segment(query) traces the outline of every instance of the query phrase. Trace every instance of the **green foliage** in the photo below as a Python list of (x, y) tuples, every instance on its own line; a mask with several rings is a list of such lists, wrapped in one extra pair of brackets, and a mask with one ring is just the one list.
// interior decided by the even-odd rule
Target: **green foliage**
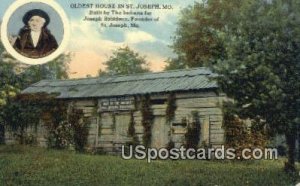
[(15, 69), (17, 65), (14, 63), (6, 62), (5, 57), (6, 57), (6, 53), (5, 53), (2, 45), (0, 42), (0, 124), (1, 122), (3, 126), (4, 125), (3, 116), (3, 111), (5, 110), (5, 106), (20, 92), (20, 83), (22, 79), (19, 77), (15, 70)]
[(99, 71), (99, 76), (108, 75), (125, 75), (138, 73), (149, 72), (148, 64), (145, 59), (145, 57), (142, 57), (137, 53), (132, 50), (131, 50), (128, 46), (119, 48), (113, 52), (113, 54), (110, 58), (105, 64), (107, 66), (106, 71)]
[(195, 160), (187, 161), (169, 161), (157, 160), (150, 164), (143, 160), (124, 160), (118, 156), (96, 156), (72, 153), (68, 151), (61, 151), (21, 146), (0, 146), (0, 185), (100, 185), (133, 185), (165, 185), (275, 185), (295, 185), (299, 182), (299, 178), (298, 174), (285, 174), (282, 170), (283, 160), (271, 161), (246, 161), (242, 162), (214, 161), (199, 161)]
[(287, 2), (280, 0), (276, 0), (269, 3), (258, 1), (253, 1), (242, 8), (243, 12), (239, 18), (241, 23), (237, 25), (238, 32), (230, 32), (225, 36), (227, 59), (219, 61), (215, 69), (220, 75), (218, 81), (223, 91), (235, 100), (235, 106), (240, 109), (240, 116), (250, 118), (259, 121), (264, 121), (275, 133), (285, 133), (289, 149), (289, 164), (294, 164), (296, 125), (295, 121), (297, 116), (296, 101), (300, 96), (300, 65), (299, 61), (300, 55), (300, 31), (299, 27), (300, 5), (297, 1), (291, 1)]
[(129, 116), (131, 116), (129, 125), (128, 130), (128, 136), (132, 137), (132, 141), (129, 143), (127, 143), (127, 145), (131, 145), (135, 147), (135, 146), (139, 144), (138, 137), (135, 131), (135, 126), (134, 115), (133, 111), (131, 111), (131, 115)]
[(26, 135), (25, 132), (28, 127), (36, 127), (39, 123), (39, 117), (42, 112), (41, 108), (48, 109), (48, 104), (45, 98), (54, 98), (50, 95), (38, 94), (36, 95), (18, 95), (8, 99), (7, 104), (1, 108), (1, 113), (0, 118), (2, 118), (2, 121), (7, 128), (11, 129), (18, 138), (21, 144), (24, 144)]
[(187, 131), (185, 135), (186, 143), (186, 145), (185, 143), (186, 148), (192, 148), (196, 149), (198, 146), (200, 138), (200, 132), (201, 128), (200, 123), (201, 125), (199, 118), (200, 117), (198, 112), (197, 111), (194, 111), (192, 112), (193, 122), (188, 124), (190, 125), (187, 126)]
[(32, 66), (28, 68), (23, 69), (21, 73), (17, 70), (21, 64), (16, 63), (6, 52), (2, 52), (0, 62), (0, 124), (1, 128), (0, 133), (0, 141), (4, 142), (3, 141), (4, 137), (4, 125), (12, 129), (19, 138), (21, 143), (25, 142), (24, 141), (24, 131), (28, 126), (36, 125), (38, 121), (34, 117), (39, 115), (39, 112), (32, 102), (28, 101), (28, 102), (24, 104), (20, 104), (19, 102), (15, 101), (15, 97), (19, 94), (20, 90), (26, 87), (30, 84), (34, 83), (42, 79), (53, 78), (48, 75), (52, 74), (56, 74), (60, 78), (67, 77), (64, 64), (61, 60), (65, 60), (66, 56), (62, 56), (59, 58), (48, 64), (37, 66)]
[(38, 126), (41, 118), (47, 130), (48, 147), (51, 148), (62, 149), (69, 148), (74, 146), (76, 150), (80, 152), (84, 151), (84, 148), (87, 143), (87, 138), (89, 133), (89, 129), (83, 116), (83, 111), (69, 107), (68, 102), (54, 98), (58, 95), (51, 95), (40, 93), (42, 94), (26, 94), (18, 95), (12, 102), (8, 104), (3, 114), (4, 121), (7, 122), (6, 126), (10, 128), (20, 140), (20, 144), (33, 143), (37, 140), (33, 138), (26, 133), (26, 129), (31, 126)]
[(218, 79), (222, 89), (227, 93), (227, 95), (234, 98), (236, 105), (244, 115), (254, 119), (258, 117), (263, 119), (279, 132), (292, 131), (293, 120), (296, 118), (296, 100), (300, 95), (300, 75), (299, 77), (300, 68), (298, 60), (299, 56), (300, 44), (299, 40), (300, 36), (300, 31), (298, 28), (299, 20), (294, 18), (300, 14), (300, 5), (294, 4), (292, 9), (289, 5), (278, 0), (271, 4), (260, 3), (260, 2), (250, 4), (244, 11), (244, 14), (241, 20), (244, 24), (239, 25), (239, 34), (233, 34), (228, 36), (227, 51), (229, 55), (228, 59), (219, 62), (216, 71), (221, 75)]
[(46, 64), (42, 65), (31, 66), (20, 63), (5, 51), (1, 43), (0, 44), (0, 143), (2, 143), (4, 138), (4, 126), (5, 126), (14, 130), (16, 135), (19, 136), (20, 142), (23, 143), (24, 142), (24, 138), (23, 134), (26, 127), (36, 125), (37, 121), (33, 116), (35, 115), (38, 116), (39, 112), (32, 104), (29, 100), (26, 104), (21, 104), (16, 100), (16, 96), (21, 92), (19, 91), (25, 88), (31, 84), (44, 79), (63, 79), (68, 78), (67, 69), (68, 69), (67, 65), (70, 60), (70, 54), (64, 54), (60, 56), (56, 59)]
[(24, 144), (27, 145), (35, 146), (37, 143), (37, 139), (35, 135), (33, 134), (25, 134), (24, 140)]
[[(167, 100), (166, 117), (167, 125), (168, 123), (171, 127), (171, 123), (173, 119), (174, 121), (175, 113), (175, 112), (177, 108), (176, 103), (176, 99), (175, 94), (171, 93), (171, 95), (170, 93)], [(175, 147), (175, 143), (172, 140), (172, 131), (169, 131), (169, 136), (170, 140), (167, 145), (167, 149), (169, 149), (169, 150)]]
[(171, 93), (168, 97), (167, 101), (166, 116), (167, 122), (169, 123), (173, 120), (175, 116), (175, 112), (177, 108), (176, 103), (176, 99), (175, 94)]
[[(242, 3), (246, 4), (248, 0), (226, 0), (220, 1), (212, 0), (208, 0), (203, 3), (195, 2), (194, 6), (189, 6), (181, 11), (176, 33), (172, 47), (179, 57), (169, 63), (180, 68), (187, 66), (188, 67), (193, 67), (206, 66), (215, 63), (215, 59), (222, 59), (226, 57), (226, 54), (222, 38), (219, 37), (221, 32), (235, 30), (236, 24), (238, 23), (240, 11), (239, 7), (241, 7)], [(176, 63), (178, 64), (178, 59), (184, 61), (184, 65), (177, 66)]]
[(131, 112), (131, 116), (129, 125), (128, 130), (128, 135), (130, 136), (134, 136), (135, 134), (135, 124), (134, 119), (133, 112)]
[(79, 109), (77, 109), (71, 108), (68, 115), (68, 123), (69, 123), (71, 127), (71, 132), (72, 130), (73, 134), (72, 138), (75, 146), (75, 150), (79, 152), (84, 152), (88, 141), (89, 130), (89, 126), (87, 126), (87, 122), (86, 119), (83, 119), (84, 117), (83, 111)]
[(167, 64), (164, 69), (165, 70), (170, 70), (185, 69), (187, 67), (186, 63), (186, 59), (185, 61), (184, 57), (178, 57), (176, 58), (170, 58), (165, 61), (166, 64), (167, 62)]
[(171, 149), (175, 148), (175, 143), (171, 140), (170, 140), (167, 145), (167, 148), (170, 152)]
[(261, 149), (266, 148), (268, 141), (268, 136), (264, 128), (262, 128), (260, 123), (256, 123), (255, 121), (248, 121), (248, 125), (247, 125), (246, 121), (241, 120), (237, 115), (236, 111), (231, 103), (225, 103), (224, 106), (223, 110), (224, 116), (224, 122), (223, 127), (225, 130), (225, 136), (226, 140), (225, 144), (226, 148), (234, 148), (236, 151), (237, 157), (242, 157), (241, 152), (242, 154), (242, 150), (247, 148), (250, 149), (259, 148)]
[(71, 58), (70, 54), (63, 54), (58, 57), (52, 61), (42, 65), (33, 65), (25, 68), (21, 74), (19, 75), (22, 80), (20, 83), (21, 83), (21, 89), (25, 88), (30, 85), (39, 81), (43, 79), (68, 79), (68, 65), (71, 59)]
[(144, 128), (143, 143), (145, 147), (150, 147), (151, 143), (152, 133), (152, 127), (154, 118), (151, 107), (150, 96), (148, 95), (146, 95), (142, 97), (141, 102), (142, 121), (142, 124)]
[(67, 122), (63, 121), (59, 123), (54, 124), (58, 126), (54, 127), (53, 125), (47, 125), (48, 132), (47, 141), (48, 148), (63, 149), (71, 148), (73, 144), (72, 134), (72, 130), (71, 125)]
[(56, 95), (49, 95), (41, 93), (42, 94), (26, 94), (18, 95), (14, 100), (7, 104), (6, 108), (3, 113), (3, 117), (7, 127), (11, 129), (20, 140), (20, 144), (25, 144), (28, 136), (26, 129), (31, 126), (38, 126), (41, 118), (43, 120), (48, 131), (48, 146), (52, 148), (56, 148), (61, 149), (69, 147), (73, 144), (73, 127), (68, 120), (67, 110), (68, 106), (67, 106), (66, 102), (59, 100), (55, 99)]
[(112, 129), (115, 133), (116, 129), (116, 114), (118, 114), (114, 112), (110, 113), (112, 114)]
[(87, 143), (88, 138), (89, 130), (87, 123), (84, 119), (83, 111), (79, 109), (76, 109), (71, 106), (68, 106), (67, 102), (59, 100), (50, 100), (50, 105), (52, 105), (50, 109), (43, 110), (43, 120), (45, 123), (48, 130), (48, 147), (52, 148), (63, 149), (69, 148), (74, 146), (76, 151), (83, 152)]
[(239, 111), (239, 118), (249, 118), (256, 121), (261, 121), (274, 133), (285, 133), (289, 148), (289, 163), (294, 164), (295, 145), (297, 112), (296, 101), (300, 96), (300, 31), (299, 27), (300, 21), (300, 5), (298, 1), (294, 0), (287, 1), (281, 0), (264, 1), (258, 0), (247, 0), (243, 1), (239, 0), (227, 0), (219, 1), (209, 0), (204, 3), (196, 3), (195, 6), (184, 9), (181, 14), (173, 47), (177, 54), (186, 58), (188, 67), (203, 66), (211, 66), (219, 75), (217, 78), (220, 87), (227, 95), (235, 100), (234, 104)]

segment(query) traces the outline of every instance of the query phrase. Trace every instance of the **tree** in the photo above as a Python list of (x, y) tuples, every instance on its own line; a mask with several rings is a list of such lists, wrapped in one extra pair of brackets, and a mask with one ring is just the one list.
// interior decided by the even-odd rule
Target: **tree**
[(22, 79), (21, 86), (22, 89), (26, 87), (43, 79), (67, 79), (69, 78), (68, 73), (68, 66), (71, 59), (71, 58), (69, 53), (65, 54), (62, 54), (55, 59), (54, 60), (42, 65), (27, 66), (27, 67), (23, 69), (23, 72), (19, 75)]
[[(177, 28), (172, 47), (175, 52), (184, 60), (187, 67), (195, 67), (206, 66), (214, 63), (216, 59), (222, 59), (226, 57), (225, 49), (222, 40), (219, 36), (219, 31), (224, 31), (235, 30), (239, 17), (239, 10), (243, 3), (247, 3), (247, 0), (226, 0), (222, 1), (218, 0), (208, 0), (204, 3), (199, 3), (195, 2), (194, 6), (190, 6), (182, 10), (178, 23)], [(175, 58), (174, 63), (178, 62)]]
[[(31, 84), (44, 79), (68, 79), (68, 64), (70, 60), (70, 54), (63, 54), (54, 60), (46, 64), (42, 65), (30, 66), (19, 62), (15, 59), (7, 52), (5, 50), (1, 42), (0, 43), (0, 143), (4, 143), (4, 126), (10, 127), (16, 130), (20, 129), (23, 130), (26, 125), (35, 122), (27, 120), (32, 119), (31, 115), (24, 116), (21, 112), (22, 111), (30, 110), (31, 106), (23, 107), (21, 105), (14, 102), (14, 98), (19, 94), (21, 90), (25, 88)], [(28, 114), (30, 112), (23, 112)]]
[(12, 129), (20, 138), (21, 142), (23, 142), (24, 136), (24, 132), (25, 128), (31, 125), (35, 125), (37, 122), (36, 118), (38, 111), (34, 106), (30, 105), (30, 103), (26, 104), (21, 104), (15, 101), (15, 97), (19, 94), (21, 90), (27, 87), (31, 84), (35, 83), (43, 79), (68, 79), (68, 74), (67, 72), (68, 68), (68, 64), (70, 60), (70, 54), (65, 54), (61, 55), (54, 60), (46, 64), (33, 66), (26, 65), (21, 63), (17, 61), (10, 55), (5, 51), (2, 45), (0, 45), (0, 52), (1, 56), (0, 61), (0, 143), (4, 143), (4, 128), (7, 127)]
[(187, 67), (186, 62), (184, 58), (184, 57), (179, 56), (179, 57), (174, 58), (170, 58), (165, 61), (167, 64), (164, 69), (165, 70), (170, 70), (185, 69)]
[(270, 3), (263, 1), (254, 1), (243, 7), (243, 13), (240, 17), (241, 23), (237, 25), (238, 33), (228, 33), (225, 38), (227, 59), (219, 61), (215, 68), (219, 75), (218, 81), (223, 91), (230, 97), (234, 98), (236, 107), (240, 109), (240, 115), (249, 118), (264, 121), (275, 133), (285, 133), (288, 149), (288, 161), (285, 166), (286, 170), (295, 170), (295, 145), (297, 126), (296, 120), (297, 116), (297, 100), (300, 96), (300, 31), (299, 27), (300, 21), (298, 18), (300, 15), (300, 4), (295, 1), (274, 0)]
[(113, 52), (113, 54), (105, 64), (107, 67), (105, 71), (99, 71), (99, 75), (123, 75), (134, 74), (138, 73), (149, 72), (148, 64), (145, 59), (145, 57), (142, 57), (137, 53), (132, 50), (127, 46), (119, 48)]
[(2, 43), (0, 43), (0, 94), (0, 144), (4, 142), (4, 124), (3, 111), (4, 109), (7, 105), (10, 99), (12, 99), (19, 91), (18, 84), (19, 80), (17, 75), (14, 69), (16, 65), (16, 64), (8, 62), (2, 59), (5, 55), (4, 50), (4, 46), (3, 48)]
[(296, 101), (300, 96), (300, 31), (299, 27), (300, 21), (300, 4), (295, 0), (283, 1), (285, 0), (251, 0), (247, 1), (235, 0), (237, 1), (226, 0), (220, 1), (209, 0), (204, 3), (196, 3), (194, 7), (188, 7), (181, 14), (181, 18), (179, 21), (173, 48), (178, 55), (185, 56), (187, 67), (204, 66), (211, 66), (219, 75), (217, 79), (221, 88), (227, 95), (235, 100), (234, 104), (241, 118), (249, 118), (258, 122), (262, 125), (267, 125), (269, 130), (275, 133), (285, 134), (288, 147), (288, 161), (285, 166), (286, 170), (295, 170), (295, 144), (297, 124), (296, 122), (297, 114)]

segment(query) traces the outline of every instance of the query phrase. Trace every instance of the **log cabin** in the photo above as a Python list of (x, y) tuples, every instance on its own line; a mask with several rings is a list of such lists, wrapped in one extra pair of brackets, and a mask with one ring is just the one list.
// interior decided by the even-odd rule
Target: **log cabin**
[[(196, 68), (190, 69), (117, 76), (106, 76), (93, 78), (62, 80), (43, 80), (30, 86), (21, 92), (24, 94), (33, 94), (38, 93), (57, 94), (56, 99), (64, 100), (67, 104), (83, 111), (85, 123), (89, 130), (87, 148), (92, 149), (99, 149), (106, 152), (119, 152), (122, 145), (132, 142), (134, 137), (137, 143), (142, 144), (147, 132), (150, 139), (149, 146), (156, 148), (168, 147), (172, 142), (175, 147), (179, 147), (187, 143), (186, 138), (189, 127), (196, 123), (201, 126), (198, 135), (197, 142), (198, 146), (206, 146), (217, 147), (224, 144), (224, 130), (222, 126), (223, 121), (222, 104), (225, 97), (219, 90), (217, 83), (211, 78), (216, 75), (206, 68)], [(39, 146), (46, 146), (47, 142), (46, 140), (47, 132), (43, 126), (43, 121), (41, 120), (40, 125), (35, 132)], [(11, 136), (8, 132), (6, 135), (6, 142), (9, 143), (13, 141)], [(144, 123), (147, 117), (151, 126), (147, 128)], [(133, 129), (133, 133), (129, 131), (131, 126)]]

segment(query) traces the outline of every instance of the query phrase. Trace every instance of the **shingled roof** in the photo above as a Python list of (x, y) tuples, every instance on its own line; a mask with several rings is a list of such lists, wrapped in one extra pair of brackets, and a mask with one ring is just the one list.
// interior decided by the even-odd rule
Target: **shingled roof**
[(92, 78), (65, 80), (43, 80), (30, 86), (21, 92), (24, 94), (30, 93), (57, 93), (59, 98), (82, 98), (122, 96), (137, 95), (156, 93), (191, 91), (196, 91), (210, 89), (214, 89), (218, 87), (216, 82), (208, 78), (214, 75), (208, 68), (196, 68), (194, 69), (180, 70), (150, 73), (138, 74), (126, 76), (116, 76)]

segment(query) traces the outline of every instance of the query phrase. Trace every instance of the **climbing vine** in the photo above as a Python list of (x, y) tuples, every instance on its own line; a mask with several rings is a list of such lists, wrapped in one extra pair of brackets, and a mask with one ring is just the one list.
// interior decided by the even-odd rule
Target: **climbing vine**
[[(16, 123), (12, 121), (9, 123), (14, 123), (19, 124), (15, 126), (13, 125), (10, 127), (18, 134), (18, 138), (20, 138), (21, 144), (36, 143), (36, 135), (28, 135), (26, 132), (26, 128), (33, 125), (36, 129), (39, 124), (42, 119), (43, 124), (47, 131), (47, 143), (49, 148), (63, 149), (71, 147), (75, 147), (75, 149), (82, 152), (87, 142), (88, 129), (84, 120), (83, 111), (70, 106), (69, 102), (55, 98), (58, 96), (54, 94), (36, 93), (38, 94), (24, 94), (17, 96), (15, 100), (13, 105), (15, 109), (19, 111), (18, 117), (13, 117), (18, 119)], [(9, 118), (6, 120), (9, 121)]]
[(73, 106), (68, 107), (66, 102), (60, 101), (56, 106), (44, 113), (43, 118), (45, 124), (48, 131), (48, 147), (52, 148), (63, 149), (71, 147), (74, 147), (76, 151), (83, 152), (86, 145), (88, 137), (89, 129), (87, 125), (87, 120), (88, 119), (84, 118), (83, 110), (74, 108)]
[[(176, 103), (176, 98), (174, 93), (171, 93), (168, 97), (167, 101), (166, 116), (166, 121), (168, 125), (171, 126), (171, 122), (173, 119), (174, 121), (175, 116), (175, 112), (177, 108)], [(169, 141), (167, 145), (167, 147), (169, 150), (175, 147), (175, 143), (172, 140), (172, 130), (171, 130), (169, 132)], [(172, 128), (170, 126), (170, 129)]]
[(172, 93), (168, 96), (167, 102), (166, 115), (166, 119), (169, 124), (172, 120), (173, 120), (175, 116), (175, 112), (177, 108), (176, 104), (176, 100), (175, 95), (176, 94)]
[[(5, 119), (9, 125), (8, 127), (14, 132), (17, 140), (22, 144), (34, 144), (36, 141), (36, 135), (30, 135), (26, 132), (28, 127), (34, 127), (37, 131), (37, 127), (39, 124), (40, 116), (43, 116), (43, 113), (53, 111), (54, 116), (53, 120), (61, 120), (65, 117), (64, 112), (67, 108), (64, 102), (54, 99), (58, 95), (52, 94), (39, 93), (35, 94), (23, 94), (19, 95), (14, 99), (10, 105), (11, 109), (5, 110), (11, 114), (5, 114), (8, 118)], [(14, 117), (10, 117), (11, 115)]]
[(142, 97), (141, 102), (142, 121), (142, 124), (144, 128), (143, 143), (146, 146), (144, 147), (149, 147), (151, 144), (151, 138), (152, 136), (151, 131), (154, 118), (151, 107), (150, 96), (148, 95), (146, 95)]
[(130, 116), (131, 116), (129, 125), (128, 130), (128, 136), (132, 137), (132, 142), (128, 145), (131, 145), (136, 146), (139, 142), (138, 143), (138, 138), (135, 131), (135, 127), (134, 116), (133, 111), (131, 111)]
[(194, 148), (194, 150), (198, 146), (200, 138), (200, 132), (201, 128), (200, 124), (199, 115), (198, 111), (193, 111), (192, 114), (193, 121), (188, 125), (187, 126), (187, 133), (185, 134), (186, 144), (186, 148)]
[(84, 115), (83, 110), (79, 109), (71, 108), (68, 115), (68, 122), (71, 126), (73, 133), (72, 140), (74, 144), (75, 150), (79, 152), (83, 152), (84, 151), (88, 141), (89, 129), (87, 118), (84, 118)]
[(114, 111), (112, 114), (112, 129), (115, 133), (116, 129), (116, 114)]

